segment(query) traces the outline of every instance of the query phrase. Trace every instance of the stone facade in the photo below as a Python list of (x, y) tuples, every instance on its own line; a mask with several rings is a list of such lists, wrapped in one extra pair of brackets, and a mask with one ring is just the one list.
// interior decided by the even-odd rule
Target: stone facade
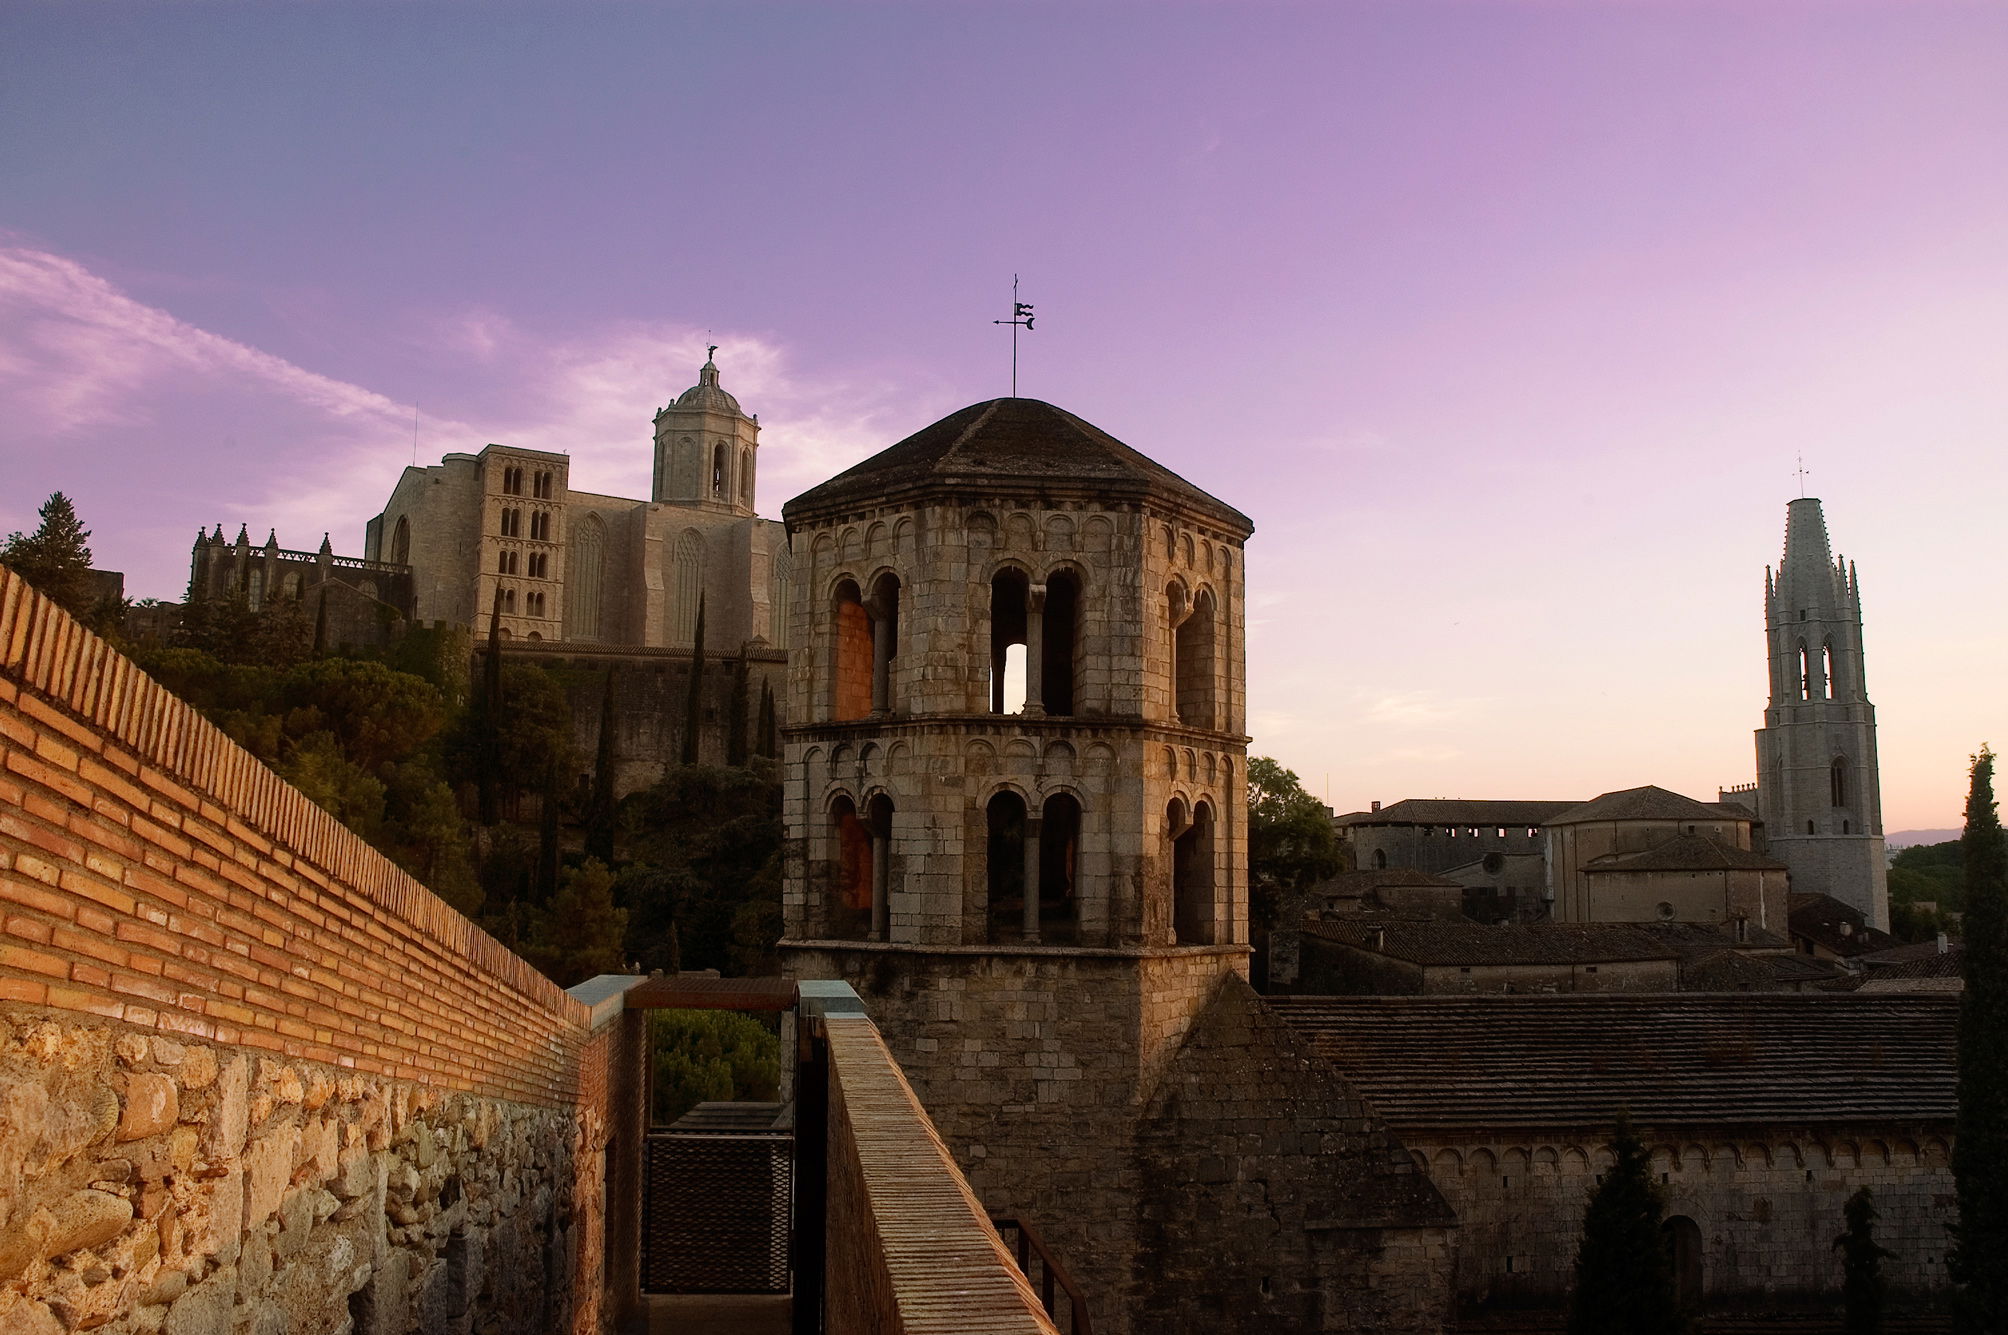
[(543, 1332), (564, 1325), (582, 1229), (574, 1194), (561, 1188), (578, 1176), (580, 1124), (567, 1111), (485, 1098), (168, 1036), (129, 1025), (12, 1012), (0, 1017), (0, 1179), (15, 1185), (1, 1200), (0, 1326), (17, 1331), (262, 1331), (444, 1332), (472, 1330)]
[(655, 485), (647, 501), (572, 490), (568, 455), (490, 444), (478, 454), (448, 453), (438, 466), (406, 468), (383, 510), (366, 528), (368, 558), (412, 568), (417, 617), (483, 629), (501, 594), (501, 632), (512, 641), (690, 649), (702, 601), (709, 651), (735, 654), (748, 641), (785, 650), (784, 600), (789, 583), (788, 544), (781, 525), (758, 518), (753, 507), (758, 425), (720, 385), (718, 367), (707, 361), (696, 384), (655, 415)]
[(1769, 850), (1790, 866), (1794, 891), (1829, 894), (1857, 908), (1880, 930), (1889, 926), (1874, 709), (1866, 691), (1859, 584), (1853, 564), (1832, 557), (1820, 500), (1803, 498), (1789, 502), (1784, 554), (1775, 572), (1767, 568), (1765, 585), (1769, 694), (1763, 726), (1756, 734), (1758, 807), (1768, 833)]
[(281, 549), (274, 530), (262, 547), (253, 548), (243, 527), (233, 543), (226, 543), (220, 525), (211, 535), (198, 532), (191, 554), (188, 602), (222, 602), (238, 597), (255, 613), (282, 599), (300, 603), (317, 628), (317, 637), (329, 649), (383, 645), (415, 616), (413, 573), (409, 566), (335, 555), (326, 534), (317, 552)]
[[(788, 840), (782, 955), (793, 976), (841, 978), (854, 984), (984, 1206), (1030, 1220), (1084, 1287), (1097, 1331), (1183, 1330), (1182, 1314), (1154, 1301), (1157, 1267), (1198, 1273), (1256, 1209), (1252, 1174), (1201, 1185), (1210, 1213), (1187, 1229), (1168, 1229), (1151, 1178), (1164, 1162), (1214, 1152), (1250, 1118), (1272, 1128), (1293, 1171), (1311, 1175), (1375, 1132), (1371, 1119), (1261, 1105), (1261, 1093), (1217, 1092), (1236, 1112), (1224, 1121), (1189, 1101), (1154, 1122), (1153, 1102), (1177, 1064), (1211, 1071), (1194, 1024), (1226, 995), (1260, 1006), (1248, 989), (1242, 546), (1252, 527), (1242, 516), (1080, 419), (1033, 400), (1000, 400), (963, 409), (787, 505), (796, 559), (792, 676), (784, 774)], [(1293, 1219), (1282, 1281), (1295, 1305), (1338, 1272), (1391, 1287), (1441, 1282), (1443, 1220), (1432, 1215), (1424, 1239), (1338, 1232), (1316, 1241)], [(1264, 1277), (1248, 1269), (1192, 1289), (1194, 1303), (1236, 1312), (1256, 1300)], [(1259, 1024), (1229, 1064), (1246, 1077), (1292, 1059)]]
[[(1954, 1199), (1947, 1138), (1897, 1124), (1856, 1128), (1842, 1137), (1818, 1128), (1767, 1126), (1739, 1138), (1700, 1132), (1664, 1139), (1649, 1129), (1655, 1174), (1666, 1194), (1666, 1218), (1692, 1220), (1700, 1250), (1695, 1258), (1700, 1300), (1714, 1309), (1827, 1309), (1841, 1285), (1840, 1253), (1830, 1245), (1843, 1228), (1843, 1205), (1858, 1187), (1871, 1187), (1879, 1213), (1876, 1240), (1891, 1251), (1882, 1271), (1900, 1310), (1931, 1305), (1946, 1289), (1947, 1221)], [(1587, 1200), (1614, 1157), (1605, 1137), (1438, 1135), (1412, 1131), (1403, 1136), (1461, 1221), (1455, 1292), (1465, 1310), (1522, 1306), (1559, 1308), (1568, 1302)]]

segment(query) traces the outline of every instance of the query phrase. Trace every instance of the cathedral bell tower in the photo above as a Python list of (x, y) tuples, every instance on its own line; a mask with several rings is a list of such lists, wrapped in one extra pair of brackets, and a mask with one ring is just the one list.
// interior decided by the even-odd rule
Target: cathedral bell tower
[(1031, 1219), (1094, 1293), (1096, 1329), (1126, 1330), (1121, 1294), (1133, 1282), (1136, 1119), (1192, 1020), (1226, 976), (1248, 968), (1242, 555), (1250, 520), (1089, 423), (1041, 401), (1011, 398), (970, 405), (791, 501), (784, 509), (793, 551), (792, 664), (784, 765), (787, 838), (782, 956), (792, 976), (851, 980), (985, 1205)]
[(1826, 893), (1859, 909), (1875, 927), (1888, 930), (1888, 911), (1874, 711), (1865, 689), (1859, 589), (1853, 564), (1832, 558), (1820, 500), (1802, 497), (1789, 503), (1784, 554), (1776, 571), (1766, 571), (1766, 616), (1770, 677), (1769, 702), (1756, 737), (1759, 806), (1771, 852), (1789, 865), (1793, 891)]
[(708, 358), (699, 373), (699, 381), (658, 412), (654, 420), (654, 465), (651, 498), (655, 503), (694, 507), (747, 518), (754, 517), (755, 478), (759, 425), (757, 417), (744, 414), (736, 398), (721, 387), (717, 365)]

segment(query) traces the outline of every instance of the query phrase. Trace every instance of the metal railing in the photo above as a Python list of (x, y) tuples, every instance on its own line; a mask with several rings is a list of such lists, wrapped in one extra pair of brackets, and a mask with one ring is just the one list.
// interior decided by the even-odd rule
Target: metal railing
[[(1068, 1302), (1068, 1319), (1063, 1328), (1070, 1335), (1092, 1335), (1084, 1294), (1065, 1268), (1053, 1255), (1035, 1229), (1017, 1217), (992, 1215), (991, 1222), (1001, 1235), (1008, 1229), (1015, 1233), (1014, 1254), (1019, 1268), (1029, 1282), (1033, 1282), (1048, 1316), (1060, 1326), (1060, 1313), (1056, 1306), (1056, 1288), (1065, 1295)], [(1040, 1273), (1035, 1282), (1031, 1261), (1035, 1255), (1040, 1264)]]

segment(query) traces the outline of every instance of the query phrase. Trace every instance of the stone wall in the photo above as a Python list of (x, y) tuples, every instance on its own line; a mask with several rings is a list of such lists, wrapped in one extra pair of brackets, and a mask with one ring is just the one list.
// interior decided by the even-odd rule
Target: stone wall
[[(1856, 1187), (1869, 1186), (1880, 1214), (1876, 1239), (1893, 1253), (1882, 1265), (1896, 1311), (1928, 1304), (1948, 1286), (1944, 1262), (1949, 1222), (1956, 1217), (1947, 1139), (1924, 1128), (1889, 1126), (1845, 1135), (1771, 1126), (1747, 1137), (1662, 1137), (1645, 1128), (1656, 1176), (1667, 1195), (1666, 1215), (1691, 1217), (1700, 1230), (1703, 1298), (1712, 1307), (1784, 1308), (1831, 1305), (1841, 1284), (1840, 1256), (1831, 1243), (1844, 1229), (1843, 1206)], [(1457, 1138), (1409, 1133), (1408, 1144), (1461, 1220), (1455, 1291), (1463, 1308), (1566, 1305), (1588, 1197), (1612, 1159), (1606, 1140)]]
[(823, 1021), (829, 1060), (827, 1326), (832, 1335), (864, 1335), (931, 1330), (1019, 1335), (1049, 1335), (1055, 1329), (993, 1228), (984, 1204), (973, 1194), (870, 1020), (860, 1016), (832, 1016)]
[(10, 1330), (335, 1331), (493, 1329), (596, 1331), (624, 1302), (604, 1303), (603, 1194), (609, 1067), (625, 1029), (592, 1027), (589, 1012), (388, 862), (59, 610), (0, 569), (0, 1018), (5, 1024), (0, 1080), (6, 1139), (0, 1142), (0, 1325)]

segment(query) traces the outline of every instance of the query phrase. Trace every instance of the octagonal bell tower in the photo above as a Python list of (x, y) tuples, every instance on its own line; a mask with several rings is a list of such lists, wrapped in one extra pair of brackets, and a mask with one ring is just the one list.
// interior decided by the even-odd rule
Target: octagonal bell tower
[(1082, 419), (1043, 402), (1011, 398), (968, 406), (787, 503), (794, 566), (785, 804), (789, 844), (782, 949), (791, 974), (852, 980), (986, 1205), (1028, 1216), (1109, 1303), (1108, 1329), (1125, 1328), (1116, 1298), (1130, 1281), (1130, 1136), (1158, 1072), (1223, 974), (1247, 971), (1243, 547), (1253, 528), (1248, 518)]

